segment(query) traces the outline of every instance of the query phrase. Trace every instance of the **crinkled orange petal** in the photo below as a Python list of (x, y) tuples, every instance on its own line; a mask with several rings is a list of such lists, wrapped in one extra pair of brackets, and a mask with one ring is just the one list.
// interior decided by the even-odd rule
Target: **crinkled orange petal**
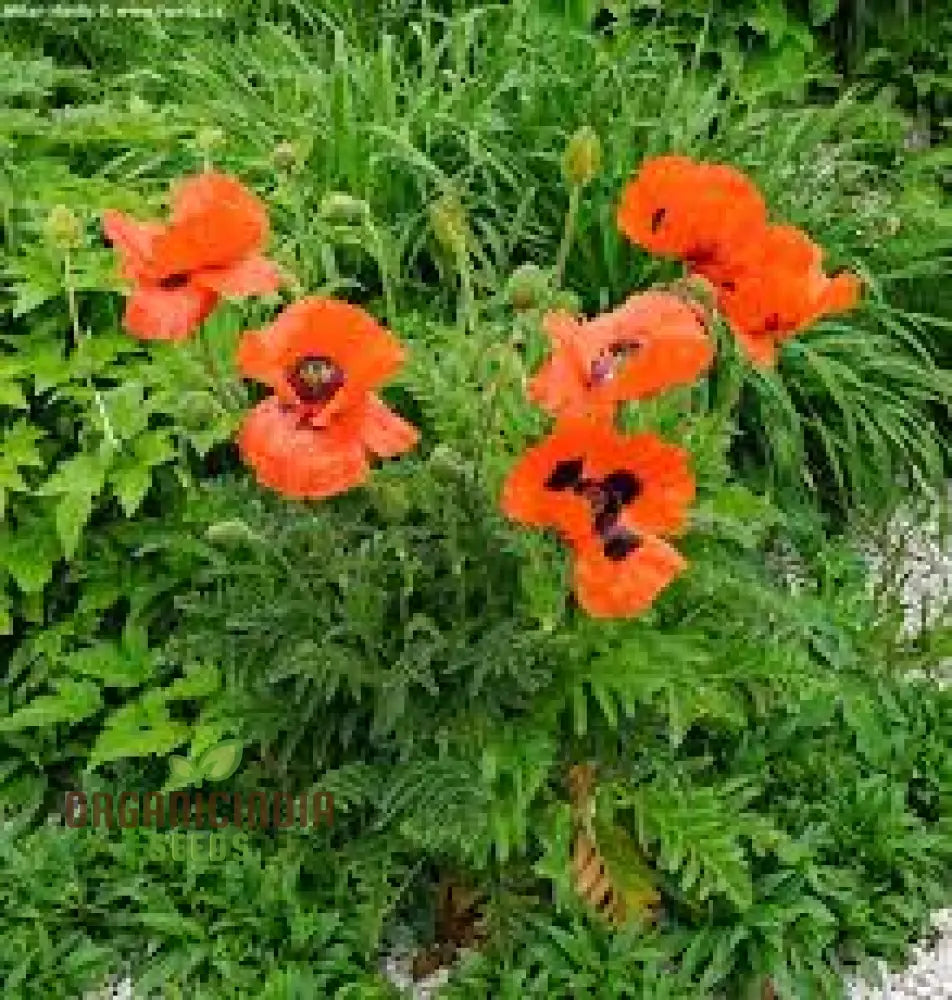
[(561, 422), (549, 436), (527, 450), (511, 470), (503, 485), (500, 508), (511, 519), (530, 526), (555, 528), (570, 540), (586, 537), (590, 531), (589, 523), (591, 516), (588, 501), (571, 490), (553, 491), (544, 486), (560, 461), (582, 460), (587, 475), (588, 468), (607, 432), (605, 425), (589, 420), (566, 419)]
[(684, 156), (662, 156), (647, 159), (623, 190), (617, 217), (619, 229), (633, 242), (654, 253), (678, 255), (687, 259), (706, 257), (727, 251), (740, 239), (766, 224), (766, 206), (754, 183), (737, 169), (726, 165), (697, 163)]
[[(529, 397), (548, 412), (556, 415), (575, 416), (591, 415), (610, 419), (618, 402), (646, 398), (676, 386), (693, 382), (710, 366), (714, 352), (713, 345), (696, 311), (678, 297), (666, 292), (649, 292), (631, 297), (618, 308), (581, 323), (561, 313), (549, 314), (543, 323), (553, 340), (552, 354), (529, 384)], [(630, 356), (618, 362), (612, 378), (596, 383), (591, 376), (600, 359), (616, 345), (636, 342), (637, 348)]]
[(589, 357), (594, 360), (593, 351), (608, 348), (613, 342), (638, 341), (640, 348), (621, 364), (614, 378), (601, 390), (616, 401), (646, 398), (676, 386), (693, 383), (710, 365), (714, 354), (713, 345), (694, 309), (674, 295), (664, 292), (648, 292), (630, 298), (621, 307), (592, 320), (586, 343), (590, 350)]
[(573, 571), (575, 592), (580, 606), (591, 616), (601, 618), (630, 617), (647, 610), (660, 592), (688, 565), (682, 555), (664, 541), (651, 535), (644, 535), (638, 548), (623, 559), (618, 561), (607, 558), (599, 547), (595, 546), (577, 551)]
[(184, 339), (204, 321), (214, 308), (218, 300), (214, 293), (192, 284), (187, 284), (181, 288), (167, 289), (151, 285), (140, 285), (135, 287), (127, 301), (123, 322), (126, 329), (139, 339), (177, 341)]
[(255, 255), (224, 267), (198, 271), (193, 278), (194, 283), (210, 290), (222, 297), (231, 298), (264, 295), (278, 291), (283, 281), (283, 276), (277, 265), (262, 256)]
[(552, 353), (529, 383), (527, 392), (528, 398), (551, 414), (558, 414), (577, 409), (580, 402), (584, 402), (586, 395), (586, 377), (585, 362), (580, 349), (582, 337), (582, 324), (566, 312), (558, 311), (544, 315), (543, 328), (553, 342)]
[(327, 423), (339, 412), (358, 401), (368, 391), (374, 390), (401, 366), (405, 352), (399, 341), (369, 314), (359, 307), (339, 300), (315, 296), (299, 300), (284, 310), (268, 328), (244, 334), (238, 353), (238, 365), (242, 375), (269, 384), (285, 402), (292, 403), (297, 398), (286, 376), (298, 361), (310, 356), (327, 357), (340, 366), (346, 375), (344, 385), (321, 410), (321, 419)]
[(410, 450), (419, 440), (419, 430), (387, 407), (378, 397), (368, 394), (364, 405), (356, 409), (360, 422), (359, 433), (365, 447), (380, 458), (390, 458)]
[(254, 408), (246, 417), (238, 438), (238, 447), (243, 459), (253, 470), (260, 483), (285, 495), (304, 498), (322, 498), (343, 492), (365, 481), (369, 470), (365, 449), (359, 437), (326, 429), (313, 428), (302, 418), (299, 410), (285, 406), (273, 395)]
[(641, 483), (641, 492), (625, 509), (625, 518), (641, 530), (653, 533), (672, 533), (680, 531), (686, 522), (688, 508), (695, 496), (695, 481), (689, 467), (689, 457), (686, 450), (678, 446), (669, 444), (653, 433), (648, 432), (626, 437), (619, 436), (617, 467), (631, 471)]
[(833, 277), (820, 297), (817, 306), (822, 314), (827, 314), (847, 311), (856, 307), (859, 302), (862, 291), (862, 280), (852, 273), (842, 273)]
[(167, 231), (155, 240), (153, 247), (152, 272), (155, 281), (175, 275), (230, 265), (256, 253), (264, 244), (268, 231), (267, 213), (261, 201), (237, 180), (225, 175), (210, 171), (182, 181), (174, 192), (172, 219)]
[(119, 254), (122, 277), (133, 280), (140, 280), (145, 272), (150, 258), (154, 241), (166, 230), (162, 224), (154, 222), (140, 222), (117, 210), (105, 210), (102, 217), (103, 230), (107, 239)]

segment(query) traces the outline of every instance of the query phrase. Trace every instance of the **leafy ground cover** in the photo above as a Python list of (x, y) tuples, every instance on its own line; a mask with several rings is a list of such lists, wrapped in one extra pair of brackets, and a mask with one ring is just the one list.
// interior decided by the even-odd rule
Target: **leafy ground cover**
[[(384, 5), (369, 14), (302, 4), (191, 22), (5, 25), (2, 191), (4, 324), (0, 339), (0, 600), (5, 700), (0, 718), (3, 896), (0, 966), (10, 996), (73, 996), (127, 967), (145, 996), (390, 996), (378, 959), (391, 948), (413, 947), (423, 964), (462, 959), (447, 996), (760, 997), (767, 980), (780, 998), (841, 996), (841, 971), (870, 955), (896, 959), (949, 891), (949, 692), (908, 678), (949, 655), (943, 618), (910, 641), (893, 586), (870, 594), (864, 564), (840, 532), (860, 515), (872, 520), (946, 475), (948, 317), (934, 291), (948, 264), (947, 149), (906, 149), (907, 118), (886, 93), (837, 81), (811, 38), (797, 86), (689, 19), (654, 14), (601, 31), (586, 12), (526, 2), (497, 7)], [(573, 603), (569, 563), (556, 540), (508, 521), (498, 503), (508, 470), (549, 425), (524, 388), (548, 352), (541, 317), (556, 307), (599, 313), (680, 270), (623, 239), (614, 220), (622, 187), (646, 157), (671, 152), (739, 166), (754, 179), (776, 216), (803, 228), (866, 285), (861, 309), (826, 318), (785, 345), (775, 370), (750, 365), (720, 322), (718, 359), (710, 375), (626, 413), (626, 429), (650, 429), (687, 449), (699, 492), (679, 548), (691, 564), (643, 616), (609, 622), (588, 617)], [(241, 332), (269, 324), (283, 303), (316, 293), (358, 302), (407, 345), (407, 361), (381, 395), (421, 431), (418, 448), (375, 469), (368, 485), (320, 502), (294, 502), (257, 486), (231, 442), (259, 391), (235, 367)], [(210, 166), (238, 177), (266, 203), (273, 228), (268, 253), (294, 280), (276, 296), (222, 304), (189, 341), (145, 344), (122, 329), (124, 283), (101, 230), (106, 209), (159, 218), (170, 182)], [(332, 828), (249, 831), (225, 858), (173, 852), (174, 830), (72, 829), (54, 821), (64, 793), (213, 786), (185, 766), (225, 739), (243, 747), (231, 791), (322, 789), (335, 797)], [(602, 859), (614, 909), (580, 875), (581, 830)], [(584, 185), (565, 167), (578, 130), (598, 141)], [(450, 914), (438, 891), (466, 887), (467, 913)]]

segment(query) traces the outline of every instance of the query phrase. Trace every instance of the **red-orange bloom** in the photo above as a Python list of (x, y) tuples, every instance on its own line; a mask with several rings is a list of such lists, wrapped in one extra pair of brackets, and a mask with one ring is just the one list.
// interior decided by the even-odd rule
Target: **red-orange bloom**
[(553, 342), (553, 353), (530, 383), (528, 396), (550, 414), (566, 416), (592, 415), (611, 418), (617, 402), (650, 397), (676, 385), (689, 384), (708, 368), (713, 358), (713, 346), (695, 310), (671, 293), (654, 291), (631, 297), (621, 307), (583, 322), (564, 312), (548, 313), (543, 325)]
[(792, 226), (774, 225), (765, 230), (760, 239), (738, 250), (730, 267), (713, 276), (718, 304), (744, 348), (755, 362), (766, 365), (773, 363), (780, 343), (825, 315), (854, 308), (860, 298), (861, 282), (855, 275), (844, 273), (831, 278), (824, 273), (822, 263), (823, 251), (802, 231)]
[(267, 212), (257, 198), (233, 178), (210, 171), (182, 181), (173, 193), (170, 223), (139, 222), (119, 211), (107, 210), (103, 216), (104, 233), (119, 253), (122, 276), (135, 283), (124, 314), (124, 324), (129, 332), (142, 339), (182, 340), (211, 313), (221, 298), (264, 294), (277, 290), (282, 280), (277, 267), (260, 254), (268, 235)]
[(596, 616), (633, 614), (643, 609), (684, 565), (683, 558), (656, 536), (681, 531), (695, 488), (684, 451), (648, 433), (626, 437), (600, 421), (566, 419), (544, 441), (527, 451), (512, 471), (503, 486), (502, 509), (511, 518), (530, 525), (556, 528), (576, 549), (575, 581), (580, 604)]
[(625, 186), (617, 216), (618, 228), (633, 242), (654, 253), (675, 255), (687, 261), (698, 263), (719, 259), (736, 244), (764, 227), (767, 220), (766, 206), (757, 188), (743, 173), (727, 165), (698, 163), (685, 156), (666, 155), (650, 158), (643, 163), (635, 177)]
[(288, 307), (268, 328), (245, 333), (238, 350), (238, 367), (244, 376), (266, 383), (274, 389), (274, 394), (256, 407), (246, 419), (238, 441), (241, 453), (263, 484), (292, 496), (322, 497), (337, 493), (363, 481), (369, 472), (368, 454), (389, 458), (410, 449), (418, 440), (418, 430), (390, 410), (373, 392), (401, 366), (404, 350), (394, 337), (359, 307), (336, 300), (311, 296)]
[(580, 606), (592, 616), (601, 618), (633, 616), (647, 609), (658, 595), (687, 565), (684, 556), (661, 538), (639, 532), (636, 526), (628, 526), (628, 517), (622, 517), (606, 538), (599, 538), (597, 543), (577, 548), (573, 570), (574, 588)]

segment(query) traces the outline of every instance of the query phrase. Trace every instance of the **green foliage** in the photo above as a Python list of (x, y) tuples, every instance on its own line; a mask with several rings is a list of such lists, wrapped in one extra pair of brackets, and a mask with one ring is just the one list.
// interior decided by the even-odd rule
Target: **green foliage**
[[(948, 258), (949, 213), (941, 201), (942, 155), (903, 149), (903, 119), (889, 97), (858, 90), (829, 95), (830, 75), (807, 21), (833, 29), (833, 8), (750, 1), (715, 19), (706, 4), (632, 4), (609, 32), (592, 29), (593, 4), (377, 4), (372, 17), (347, 4), (237, 5), (221, 33), (183, 22), (117, 23), (112, 31), (34, 24), (13, 38), (1, 77), (3, 331), (0, 335), (0, 807), (0, 972), (9, 996), (72, 996), (126, 970), (146, 995), (387, 997), (377, 958), (415, 926), (435, 869), (462, 868), (487, 892), (488, 944), (465, 961), (445, 993), (451, 997), (757, 997), (767, 975), (782, 998), (837, 997), (842, 969), (870, 954), (896, 959), (949, 890), (952, 790), (948, 693), (908, 679), (949, 652), (940, 628), (911, 646), (868, 592), (861, 560), (832, 534), (860, 501), (874, 510), (943, 474), (949, 382), (934, 286)], [(571, 603), (565, 553), (545, 534), (518, 530), (498, 512), (499, 485), (514, 459), (547, 426), (523, 393), (545, 350), (539, 311), (572, 299), (592, 312), (670, 275), (668, 266), (623, 244), (612, 222), (620, 186), (644, 155), (669, 150), (735, 162), (757, 178), (777, 216), (808, 228), (836, 266), (857, 268), (870, 286), (864, 308), (795, 338), (775, 375), (750, 370), (724, 342), (710, 379), (625, 415), (688, 448), (699, 486), (688, 532), (677, 542), (692, 564), (647, 614), (633, 621), (593, 622)], [(209, 159), (244, 178), (268, 201), (273, 255), (296, 278), (294, 288), (361, 300), (409, 345), (409, 362), (384, 395), (423, 432), (415, 453), (376, 469), (369, 485), (318, 505), (289, 502), (254, 487), (229, 444), (251, 396), (232, 368), (238, 334), (272, 318), (276, 303), (226, 304), (184, 345), (140, 344), (121, 332), (119, 286), (97, 219), (106, 206), (157, 216), (169, 181)], [(318, 789), (334, 795), (333, 830), (252, 831), (213, 860), (210, 831), (74, 830), (55, 823), (65, 791), (198, 789)], [(571, 831), (564, 772), (580, 760), (596, 765), (598, 826), (619, 831), (616, 868), (640, 853), (662, 903), (657, 927), (612, 936), (583, 910), (569, 879)], [(602, 160), (571, 193), (561, 177), (567, 139), (596, 134)], [(804, 555), (800, 586), (789, 586), (771, 557), (788, 546)], [(514, 301), (530, 261), (531, 301)], [(742, 24), (755, 38), (729, 45)], [(181, 859), (189, 836), (202, 850)]]

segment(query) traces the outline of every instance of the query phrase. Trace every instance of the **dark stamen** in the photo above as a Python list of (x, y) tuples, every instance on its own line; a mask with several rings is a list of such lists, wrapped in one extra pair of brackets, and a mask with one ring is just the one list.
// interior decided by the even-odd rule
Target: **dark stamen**
[(616, 470), (603, 479), (602, 486), (611, 496), (615, 500), (622, 506), (627, 505), (641, 493), (641, 484), (636, 476), (626, 470)]
[(638, 341), (632, 340), (630, 341), (619, 341), (611, 345), (607, 353), (596, 358), (591, 365), (590, 384), (596, 386), (612, 379), (621, 365), (626, 361), (628, 357), (640, 350), (642, 344)]
[(666, 209), (662, 207), (656, 210), (652, 215), (650, 224), (652, 233), (656, 233), (662, 224), (667, 213)]
[(300, 360), (287, 377), (290, 385), (303, 403), (324, 403), (331, 399), (345, 383), (345, 374), (342, 368), (330, 358), (323, 356), (309, 356)]
[(583, 459), (571, 459), (558, 462), (545, 483), (545, 488), (554, 491), (563, 491), (570, 488), (576, 490), (580, 487), (583, 464)]
[(165, 290), (175, 290), (184, 287), (188, 281), (188, 274), (184, 273), (175, 273), (165, 277), (159, 281), (159, 286)]
[(642, 544), (640, 537), (622, 527), (616, 527), (608, 535), (603, 545), (603, 552), (605, 557), (613, 561), (622, 561)]

